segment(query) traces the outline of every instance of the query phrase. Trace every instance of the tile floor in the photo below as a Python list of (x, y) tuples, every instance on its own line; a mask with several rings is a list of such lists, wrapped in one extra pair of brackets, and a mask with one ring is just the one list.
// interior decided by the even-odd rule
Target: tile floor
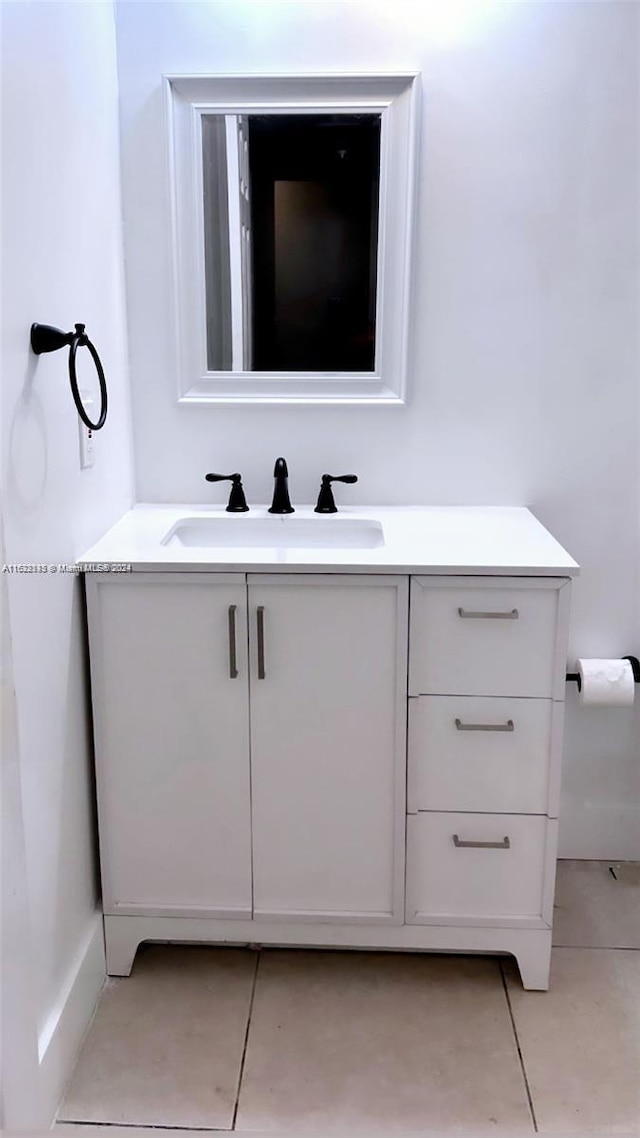
[(108, 980), (59, 1113), (57, 1133), (104, 1138), (141, 1138), (206, 1130), (331, 1134), (512, 1135), (622, 1135), (640, 1138), (640, 874), (638, 865), (562, 861), (559, 866), (551, 988), (548, 993), (524, 992), (515, 964), (507, 958), (152, 946), (141, 947), (129, 980)]

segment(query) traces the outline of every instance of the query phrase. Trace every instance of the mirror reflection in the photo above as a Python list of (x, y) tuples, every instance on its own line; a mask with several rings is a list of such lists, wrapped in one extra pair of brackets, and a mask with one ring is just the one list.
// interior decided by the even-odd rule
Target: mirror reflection
[(372, 372), (375, 367), (376, 304), (381, 114), (272, 114), (214, 114), (202, 116), (202, 138), (207, 336), (207, 362), (209, 371)]

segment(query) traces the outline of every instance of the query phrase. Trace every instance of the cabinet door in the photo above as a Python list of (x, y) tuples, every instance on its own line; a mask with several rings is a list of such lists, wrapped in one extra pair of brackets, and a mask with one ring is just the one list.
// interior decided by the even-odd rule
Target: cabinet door
[[(251, 915), (251, 884), (246, 589), (243, 576), (156, 575), (109, 580), (89, 578), (88, 592), (101, 856), (105, 910), (110, 913), (198, 913), (204, 910), (235, 917)], [(235, 668), (233, 636), (235, 623)]]
[(297, 577), (249, 576), (249, 606), (251, 661), (251, 741), (253, 833), (254, 915), (313, 919), (402, 921), (404, 861), (406, 686), (408, 591), (406, 578), (342, 576)]

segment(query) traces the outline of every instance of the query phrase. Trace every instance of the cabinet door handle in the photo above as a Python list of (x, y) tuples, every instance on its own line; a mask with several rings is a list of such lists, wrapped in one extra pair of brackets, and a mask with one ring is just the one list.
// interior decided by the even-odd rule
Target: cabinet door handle
[(229, 675), (231, 679), (238, 678), (236, 642), (236, 605), (230, 605), (228, 609), (228, 627), (229, 649)]
[(453, 834), (453, 842), (456, 848), (477, 848), (510, 849), (510, 840), (508, 836), (505, 836), (502, 841), (475, 841), (461, 840), (457, 834)]
[(455, 726), (458, 731), (475, 731), (498, 732), (514, 732), (514, 722), (511, 718), (504, 724), (491, 724), (469, 723), (463, 723), (459, 718), (455, 718)]
[(509, 611), (476, 611), (466, 610), (462, 607), (458, 607), (458, 614), (460, 618), (467, 619), (496, 619), (515, 620), (519, 618), (519, 610), (515, 608)]
[(265, 679), (265, 661), (264, 638), (264, 606), (258, 606), (256, 611), (257, 621), (257, 643), (258, 665), (258, 679)]

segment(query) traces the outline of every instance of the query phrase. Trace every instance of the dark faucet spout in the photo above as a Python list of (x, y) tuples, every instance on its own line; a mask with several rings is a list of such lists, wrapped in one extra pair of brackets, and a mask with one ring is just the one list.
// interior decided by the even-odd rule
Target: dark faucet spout
[(286, 460), (280, 456), (275, 462), (274, 471), (274, 490), (272, 504), (268, 512), (275, 514), (287, 514), (295, 512), (290, 502), (288, 487), (288, 470)]

